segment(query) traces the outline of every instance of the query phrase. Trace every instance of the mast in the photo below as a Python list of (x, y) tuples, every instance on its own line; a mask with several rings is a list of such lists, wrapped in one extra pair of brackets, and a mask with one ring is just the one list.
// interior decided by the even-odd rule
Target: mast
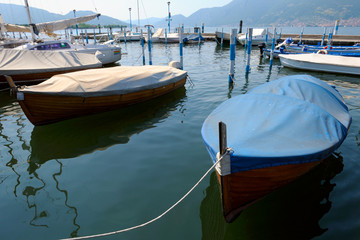
[(139, 0), (137, 0), (137, 5), (138, 19), (138, 27), (142, 28), (141, 27), (140, 25), (140, 21), (139, 8)]
[(168, 6), (168, 20), (167, 18), (168, 24), (169, 32), (170, 34), (170, 22), (172, 19), (171, 20), (170, 6), (170, 2), (171, 1), (167, 2)]
[(1, 37), (5, 37), (5, 34), (6, 30), (4, 22), (1, 13), (0, 15), (0, 25)]
[(25, 4), (26, 12), (27, 10), (28, 19), (30, 27), (31, 34), (32, 36), (32, 40), (35, 41), (35, 35), (33, 27), (35, 25), (32, 22), (31, 18), (30, 13), (28, 2), (27, 0), (24, 0)]

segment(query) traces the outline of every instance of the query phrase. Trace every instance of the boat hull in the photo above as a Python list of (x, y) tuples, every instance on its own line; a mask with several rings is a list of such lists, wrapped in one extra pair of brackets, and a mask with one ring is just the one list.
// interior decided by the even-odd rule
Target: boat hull
[(279, 56), (280, 58), (281, 64), (286, 67), (298, 69), (303, 70), (315, 71), (319, 72), (319, 71), (323, 72), (338, 73), (348, 74), (355, 75), (360, 75), (360, 68), (355, 66), (354, 67), (348, 66), (344, 66), (332, 64), (322, 63), (310, 62), (292, 59), (286, 58), (280, 54)]
[(277, 189), (287, 184), (296, 179), (318, 165), (322, 161), (316, 161), (314, 162), (299, 164), (292, 164), (252, 170), (234, 173), (228, 175), (222, 176), (216, 171), (220, 186), (222, 202), (223, 212), (226, 221), (231, 222), (237, 218), (237, 217), (243, 210)]
[(216, 39), (217, 43), (221, 43), (221, 39), (222, 39), (224, 44), (230, 44), (230, 40), (231, 38), (229, 33), (221, 32), (216, 31), (215, 34)]
[(19, 94), (24, 94), (23, 99), (18, 101), (20, 105), (30, 122), (37, 126), (42, 125), (91, 114), (108, 111), (119, 108), (138, 103), (143, 102), (168, 93), (183, 86), (186, 81), (186, 77), (179, 81), (160, 87), (152, 89), (135, 92), (119, 95), (115, 95), (90, 97), (45, 94), (33, 93), (16, 93)]
[[(254, 38), (253, 36), (252, 42), (252, 46), (258, 46), (260, 44), (265, 43), (266, 38), (264, 37), (266, 36), (255, 36)], [(245, 38), (238, 38), (238, 42), (242, 45), (245, 46), (247, 43), (247, 39)]]

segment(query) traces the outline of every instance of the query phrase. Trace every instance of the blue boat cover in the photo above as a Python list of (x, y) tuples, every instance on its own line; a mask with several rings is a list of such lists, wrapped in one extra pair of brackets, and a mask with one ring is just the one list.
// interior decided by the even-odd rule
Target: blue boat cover
[(219, 150), (218, 122), (223, 121), (227, 126), (227, 141), (228, 147), (232, 148), (234, 152), (230, 155), (231, 167), (231, 173), (260, 168), (290, 164), (303, 163), (322, 160), (327, 157), (338, 148), (346, 137), (351, 123), (351, 117), (341, 95), (335, 89), (319, 79), (306, 75), (295, 75), (285, 77), (262, 85), (255, 88), (246, 94), (229, 99), (221, 104), (208, 116), (203, 125), (201, 132), (208, 151), (214, 162), (216, 161), (216, 154)]

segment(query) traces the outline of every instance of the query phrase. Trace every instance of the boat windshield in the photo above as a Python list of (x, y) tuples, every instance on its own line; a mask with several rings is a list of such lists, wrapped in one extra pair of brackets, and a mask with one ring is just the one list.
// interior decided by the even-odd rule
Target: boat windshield
[(67, 49), (71, 48), (69, 44), (65, 42), (60, 42), (62, 43), (57, 43), (45, 44), (34, 47), (29, 50), (52, 50), (63, 49)]

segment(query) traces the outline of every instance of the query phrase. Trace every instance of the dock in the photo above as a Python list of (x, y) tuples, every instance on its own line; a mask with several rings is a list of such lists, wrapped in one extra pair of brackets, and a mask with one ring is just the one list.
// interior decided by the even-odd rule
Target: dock
[[(301, 34), (290, 34), (282, 33), (280, 40), (283, 41), (287, 38), (291, 37), (295, 43), (300, 41), (304, 44), (315, 45), (321, 43), (323, 36), (322, 34), (303, 34), (301, 38)], [(338, 45), (346, 46), (350, 46), (360, 44), (360, 35), (332, 35), (331, 45), (340, 46)], [(202, 33), (201, 36), (204, 37), (205, 41), (216, 41), (216, 37), (215, 33)], [(95, 34), (98, 41), (101, 37), (101, 41), (105, 41), (109, 40), (108, 35), (103, 33), (104, 34)], [(78, 36), (72, 36), (76, 39), (86, 38), (83, 33)], [(329, 35), (325, 35), (324, 44), (327, 44)], [(88, 39), (93, 39), (95, 35), (91, 34), (88, 34)], [(197, 33), (184, 33), (184, 37), (185, 36), (193, 34), (199, 34)]]

